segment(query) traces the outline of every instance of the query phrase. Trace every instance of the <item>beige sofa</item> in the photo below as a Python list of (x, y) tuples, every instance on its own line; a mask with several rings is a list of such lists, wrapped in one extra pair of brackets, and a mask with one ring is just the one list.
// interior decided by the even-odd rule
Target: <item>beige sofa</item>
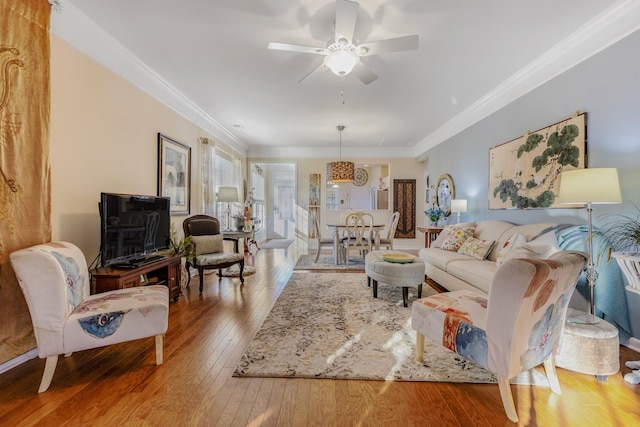
[(470, 256), (433, 247), (424, 248), (419, 251), (419, 256), (425, 263), (425, 275), (429, 278), (450, 291), (459, 290), (472, 290), (488, 294), (491, 282), (497, 267), (496, 261), (498, 253), (508, 239), (516, 233), (521, 233), (529, 241), (537, 237), (547, 230), (557, 225), (553, 223), (542, 223), (523, 225), (516, 225), (504, 221), (489, 220), (477, 222), (474, 237), (483, 240), (496, 241), (486, 260), (479, 260)]

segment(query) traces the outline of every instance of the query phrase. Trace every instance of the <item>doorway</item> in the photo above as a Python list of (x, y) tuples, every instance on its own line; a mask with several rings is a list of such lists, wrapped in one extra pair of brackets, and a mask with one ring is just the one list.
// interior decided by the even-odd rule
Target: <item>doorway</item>
[(254, 195), (254, 213), (259, 215), (256, 236), (258, 241), (277, 239), (296, 239), (296, 212), (297, 200), (296, 173), (297, 167), (296, 163), (290, 163), (250, 162), (249, 186)]

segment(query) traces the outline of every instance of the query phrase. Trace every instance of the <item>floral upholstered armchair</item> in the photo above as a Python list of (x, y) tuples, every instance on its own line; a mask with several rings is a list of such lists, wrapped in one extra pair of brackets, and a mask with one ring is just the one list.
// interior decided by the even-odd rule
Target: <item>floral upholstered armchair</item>
[(518, 418), (509, 383), (510, 379), (543, 363), (553, 392), (560, 394), (560, 388), (555, 369), (553, 358), (562, 334), (569, 300), (588, 259), (587, 253), (573, 251), (560, 251), (545, 259), (511, 259), (504, 262), (495, 273), (488, 296), (466, 290), (443, 293), (415, 301), (412, 307), (412, 327), (417, 331), (416, 350), (416, 359), (422, 362), (424, 355), (424, 340), (425, 336), (496, 374), (504, 408), (509, 419), (517, 423)]
[(40, 358), (46, 358), (44, 374), (38, 392), (46, 392), (52, 380), (59, 355), (70, 356), (72, 352), (155, 336), (156, 365), (163, 364), (163, 337), (168, 327), (168, 287), (159, 285), (131, 288), (90, 295), (90, 284), (85, 257), (77, 247), (67, 242), (50, 242), (14, 252), (10, 255), (10, 261), (26, 300), (30, 313)]

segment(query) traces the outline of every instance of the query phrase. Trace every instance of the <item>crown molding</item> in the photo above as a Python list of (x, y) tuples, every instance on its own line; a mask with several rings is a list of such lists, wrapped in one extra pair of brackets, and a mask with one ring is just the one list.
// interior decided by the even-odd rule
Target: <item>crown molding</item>
[(155, 72), (107, 32), (71, 3), (67, 1), (61, 13), (51, 13), (51, 32), (77, 49), (161, 102), (176, 112), (194, 123), (216, 138), (242, 153), (246, 153), (247, 145), (210, 116)]
[[(314, 147), (310, 148), (294, 147), (249, 147), (247, 151), (247, 157), (252, 158), (262, 158), (266, 159), (277, 158), (335, 158), (339, 148), (337, 147)], [(398, 147), (369, 147), (363, 148), (359, 147), (345, 147), (343, 146), (341, 150), (341, 157), (347, 160), (351, 160), (365, 157), (368, 158), (413, 158), (413, 147), (400, 148)]]
[(636, 0), (619, 0), (600, 14), (593, 18), (557, 44), (524, 67), (425, 138), (414, 147), (413, 155), (419, 161), (427, 159), (427, 150), (447, 140), (545, 83), (575, 66), (636, 31), (640, 28), (640, 2)]

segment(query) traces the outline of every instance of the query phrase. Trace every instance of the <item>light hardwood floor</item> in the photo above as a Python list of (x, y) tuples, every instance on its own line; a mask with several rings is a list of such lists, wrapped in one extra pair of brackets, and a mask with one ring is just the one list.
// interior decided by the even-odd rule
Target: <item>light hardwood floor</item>
[[(31, 360), (0, 376), (0, 426), (118, 426), (122, 425), (177, 426), (316, 426), (492, 426), (513, 425), (504, 414), (497, 385), (480, 385), (443, 383), (302, 379), (237, 378), (231, 376), (236, 363), (289, 278), (298, 255), (295, 247), (288, 249), (264, 249), (247, 257), (247, 264), (256, 266), (257, 273), (247, 277), (243, 287), (237, 279), (219, 278), (214, 274), (207, 275), (203, 294), (198, 293), (197, 276), (178, 302), (171, 304), (168, 330), (164, 342), (164, 365), (155, 367), (153, 338), (77, 353), (68, 358), (60, 358), (50, 389), (42, 394), (36, 393), (45, 363), (40, 359)], [(625, 383), (621, 375), (629, 371), (623, 361), (640, 359), (639, 354), (621, 346), (621, 372), (602, 383), (591, 376), (558, 369), (563, 394), (559, 397), (546, 388), (512, 386), (521, 425), (538, 426), (640, 426), (640, 387)]]

